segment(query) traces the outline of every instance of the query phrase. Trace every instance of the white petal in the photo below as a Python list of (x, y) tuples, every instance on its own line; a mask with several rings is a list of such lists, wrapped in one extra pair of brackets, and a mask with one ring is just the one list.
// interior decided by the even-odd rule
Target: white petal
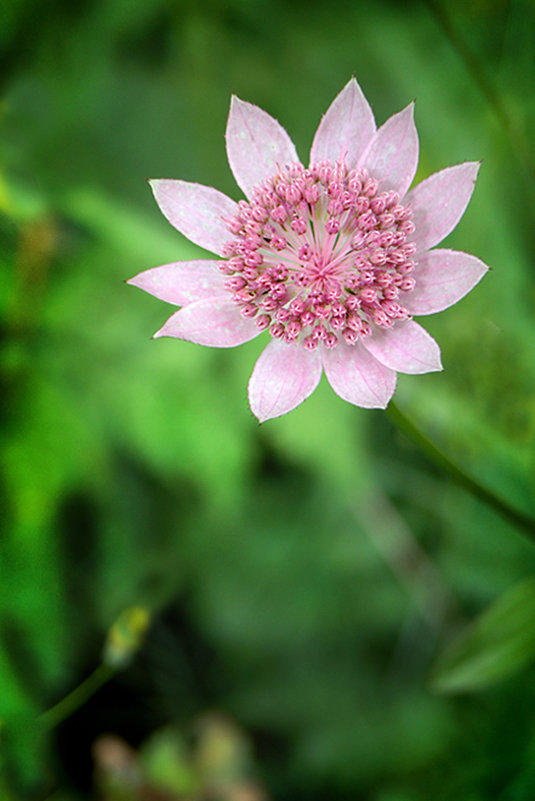
[(413, 275), (416, 282), (415, 288), (403, 298), (403, 305), (411, 314), (424, 315), (438, 312), (454, 304), (468, 293), (479, 281), (489, 268), (475, 256), (461, 252), (444, 249), (437, 249), (429, 251), (416, 259), (416, 267)]
[(292, 410), (310, 395), (318, 385), (322, 370), (321, 358), (318, 350), (311, 352), (296, 343), (288, 344), (273, 338), (258, 359), (250, 379), (248, 389), (251, 409), (260, 422), (282, 415)]
[(224, 287), (224, 277), (218, 269), (219, 261), (203, 260), (188, 261), (172, 263), (149, 269), (128, 280), (127, 283), (138, 287), (160, 299), (178, 306), (185, 305), (205, 298), (214, 297), (218, 295), (227, 296), (228, 292)]
[(155, 334), (154, 338), (167, 336), (179, 338), (198, 344), (214, 347), (233, 347), (248, 341), (258, 335), (259, 330), (252, 319), (243, 317), (238, 306), (230, 299), (215, 297), (197, 301), (186, 306), (171, 316), (160, 330)]
[(394, 189), (402, 198), (411, 184), (415, 174), (418, 161), (418, 138), (414, 120), (414, 104), (412, 103), (407, 107), (391, 117), (379, 128), (359, 161), (359, 165), (368, 169), (370, 175), (380, 181), (380, 189)]
[(316, 132), (310, 154), (310, 164), (326, 159), (334, 162), (340, 157), (344, 158), (350, 168), (355, 166), (364, 149), (374, 135), (376, 128), (373, 112), (369, 104), (355, 78), (352, 78), (334, 100), (323, 117)]
[(473, 192), (479, 168), (479, 162), (466, 162), (443, 170), (430, 176), (415, 187), (407, 195), (403, 203), (412, 207), (415, 230), (411, 238), (421, 252), (434, 246), (444, 239), (456, 226), (464, 213)]
[(379, 361), (385, 366), (402, 373), (418, 374), (442, 370), (439, 347), (435, 340), (417, 323), (411, 320), (398, 322), (390, 329), (384, 329), (374, 326), (373, 333), (361, 341), (365, 348)]
[(237, 183), (247, 197), (251, 198), (252, 190), (287, 164), (299, 162), (295, 147), (288, 134), (280, 124), (266, 112), (257, 106), (233, 96), (230, 109), (226, 133), (227, 152), (229, 163)]
[(233, 238), (226, 225), (226, 221), (235, 214), (238, 206), (235, 202), (214, 188), (184, 181), (168, 179), (154, 179), (149, 181), (156, 200), (162, 212), (171, 224), (195, 244), (215, 253), (222, 254), (224, 244)]
[(333, 389), (341, 398), (360, 407), (369, 408), (385, 408), (394, 392), (396, 384), (396, 372), (386, 367), (378, 361), (357, 342), (353, 347), (340, 342), (334, 349), (323, 349), (323, 364), (327, 378)]

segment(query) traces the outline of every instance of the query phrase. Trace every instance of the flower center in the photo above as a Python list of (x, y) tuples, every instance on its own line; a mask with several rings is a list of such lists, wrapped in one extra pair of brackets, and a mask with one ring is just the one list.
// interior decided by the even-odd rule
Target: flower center
[(350, 345), (371, 333), (370, 323), (386, 328), (411, 317), (399, 302), (400, 294), (414, 289), (413, 273), (415, 245), (405, 240), (414, 230), (411, 208), (400, 204), (398, 194), (393, 191), (379, 192), (379, 183), (363, 169), (349, 169), (342, 159), (334, 163), (322, 161), (307, 168), (293, 163), (254, 189), (251, 202), (240, 201), (237, 212), (226, 224), (234, 238), (225, 245), (220, 268), (228, 277), (225, 284), (244, 316), (254, 318), (260, 330), (269, 329), (271, 336), (290, 342), (299, 341), (309, 350), (315, 350), (321, 340), (330, 349), (342, 341)]

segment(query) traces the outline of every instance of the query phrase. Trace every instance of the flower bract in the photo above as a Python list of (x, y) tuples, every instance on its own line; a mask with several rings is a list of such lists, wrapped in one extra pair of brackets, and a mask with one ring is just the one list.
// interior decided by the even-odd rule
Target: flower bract
[(434, 248), (457, 224), (470, 200), (480, 164), (469, 162), (444, 169), (410, 189), (418, 162), (418, 140), (411, 104), (377, 129), (371, 108), (355, 79), (351, 79), (323, 116), (313, 140), (308, 168), (300, 162), (293, 143), (281, 125), (261, 108), (233, 97), (225, 136), (229, 163), (245, 199), (236, 202), (213, 188), (180, 180), (162, 179), (150, 181), (158, 206), (171, 224), (192, 241), (220, 258), (171, 263), (144, 271), (128, 282), (179, 308), (155, 335), (175, 337), (206, 346), (229, 347), (240, 345), (265, 331), (270, 340), (256, 363), (248, 385), (251, 410), (261, 422), (293, 410), (315, 390), (323, 371), (335, 392), (346, 401), (365, 408), (385, 408), (394, 393), (397, 373), (424, 373), (442, 369), (438, 344), (413, 317), (438, 312), (459, 301), (480, 279), (488, 268), (479, 259), (463, 252)]

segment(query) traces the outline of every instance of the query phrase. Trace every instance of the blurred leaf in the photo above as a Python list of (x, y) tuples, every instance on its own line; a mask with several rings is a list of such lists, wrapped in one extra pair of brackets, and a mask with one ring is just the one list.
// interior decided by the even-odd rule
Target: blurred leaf
[(431, 686), (436, 692), (457, 692), (481, 690), (524, 669), (535, 657), (535, 579), (529, 579), (514, 586), (488, 608), (441, 656), (433, 672)]
[[(77, 223), (85, 226), (103, 243), (120, 254), (120, 258), (124, 260), (126, 255), (135, 257), (138, 271), (154, 266), (161, 260), (175, 261), (202, 258), (205, 251), (198, 248), (166, 223), (162, 218), (155, 203), (151, 217), (141, 214), (137, 209), (104, 194), (99, 190), (88, 188), (78, 188), (65, 195), (62, 205), (67, 216)], [(151, 195), (147, 184), (147, 196)]]
[[(48, 750), (46, 741), (39, 727), (35, 725), (35, 718), (26, 712), (16, 716), (0, 728), (0, 775), (4, 778), (13, 795), (13, 801), (18, 798), (22, 799), (32, 797), (37, 790), (42, 787)], [(1, 794), (2, 801), (11, 801), (11, 796)], [(3, 789), (0, 783), (0, 790)]]

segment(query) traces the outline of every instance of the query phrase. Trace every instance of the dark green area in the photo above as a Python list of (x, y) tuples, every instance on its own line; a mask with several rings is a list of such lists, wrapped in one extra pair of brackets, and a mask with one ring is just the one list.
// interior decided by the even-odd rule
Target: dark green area
[[(455, 307), (423, 321), (442, 346), (445, 373), (400, 377), (396, 399), (400, 407), (465, 471), (523, 513), (534, 515), (535, 476), (535, 187), (528, 143), (535, 135), (535, 9), (529, 0), (474, 0), (447, 4), (449, 19), (475, 60), (467, 65), (428, 4), (384, 2), (183, 1), (9, 0), (0, 11), (0, 277), (2, 406), (0, 610), (0, 796), (8, 801), (94, 799), (94, 746), (104, 734), (118, 735), (140, 752), (146, 776), (182, 797), (204, 798), (195, 768), (182, 755), (198, 718), (217, 711), (235, 722), (247, 744), (223, 727), (240, 773), (251, 748), (252, 773), (276, 801), (450, 801), (531, 801), (535, 795), (535, 711), (531, 594), (510, 587), (534, 575), (535, 549), (514, 527), (456, 485), (419, 453), (383, 413), (361, 410), (341, 401), (325, 384), (295, 412), (259, 427), (247, 406), (246, 384), (264, 337), (236, 349), (220, 351), (150, 337), (170, 313), (164, 304), (122, 282), (143, 269), (200, 254), (167, 223), (152, 200), (146, 177), (175, 177), (209, 184), (239, 199), (223, 150), (226, 118), (231, 92), (270, 111), (290, 132), (304, 161), (320, 116), (354, 72), (381, 122), (415, 98), (421, 153), (417, 180), (458, 161), (484, 159), (478, 184), (466, 216), (444, 245), (474, 253), (493, 268), (478, 288)], [(98, 668), (109, 629), (125, 608), (148, 608), (153, 620), (138, 655), (60, 726), (48, 730), (37, 719)], [(468, 623), (506, 591), (513, 592), (464, 639), (447, 648)], [(507, 125), (479, 89), (486, 75), (506, 112)], [(105, 801), (140, 799), (106, 788)], [(116, 647), (129, 650), (130, 634), (120, 629)]]

